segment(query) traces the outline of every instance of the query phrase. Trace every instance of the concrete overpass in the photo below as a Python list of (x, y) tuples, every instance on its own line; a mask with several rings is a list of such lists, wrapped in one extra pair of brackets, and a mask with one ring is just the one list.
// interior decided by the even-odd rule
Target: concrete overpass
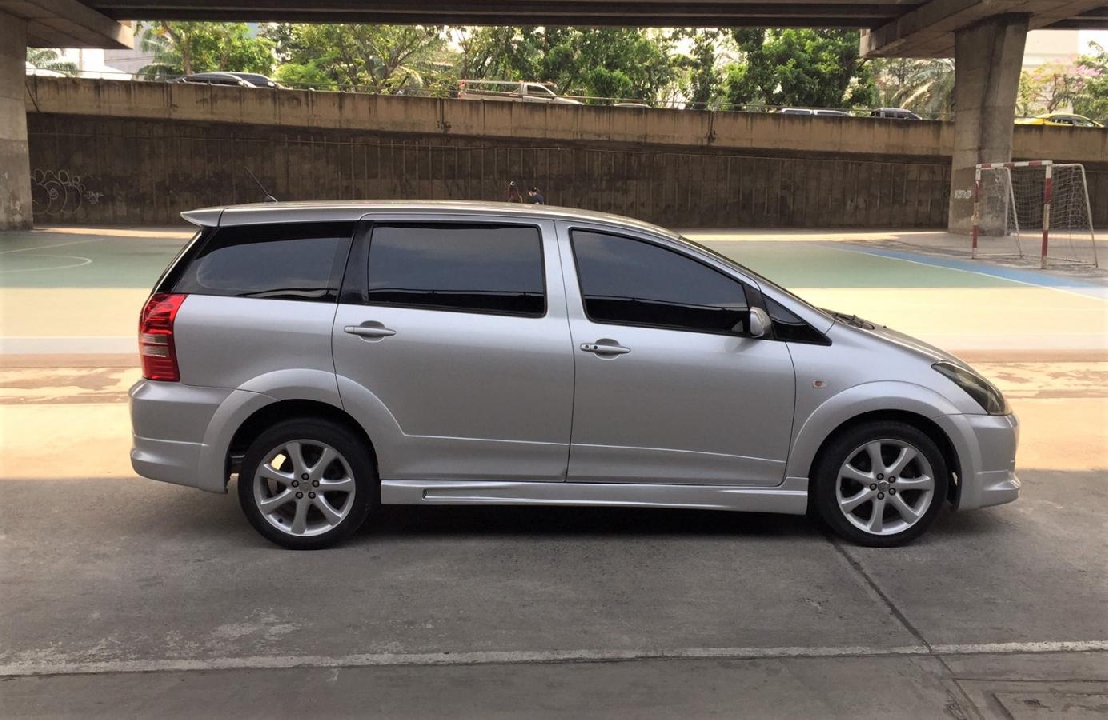
[[(0, 0), (0, 228), (28, 227), (31, 222), (26, 122), (23, 104), (24, 52), (26, 47), (86, 46), (128, 47), (133, 41), (130, 19), (489, 24), (552, 24), (679, 27), (794, 26), (862, 28), (861, 50), (866, 56), (955, 57), (959, 78), (955, 91), (956, 133), (951, 179), (952, 191), (970, 187), (974, 163), (1010, 160), (1015, 101), (1027, 30), (1056, 27), (1108, 28), (1108, 2), (1101, 0), (538, 0), (529, 3), (503, 0), (331, 0), (312, 4), (291, 0)], [(966, 228), (971, 214), (970, 202), (953, 191), (948, 221), (953, 228)]]

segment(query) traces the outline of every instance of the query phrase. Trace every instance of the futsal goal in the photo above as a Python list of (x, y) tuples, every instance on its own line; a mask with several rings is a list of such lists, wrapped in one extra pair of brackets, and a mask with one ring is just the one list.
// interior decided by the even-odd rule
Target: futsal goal
[(1081, 164), (1058, 164), (1048, 160), (977, 164), (975, 170), (972, 245), (972, 257), (1020, 258), (1037, 259), (1043, 269), (1050, 264), (1076, 264), (1098, 266), (1096, 243), (1085, 171)]

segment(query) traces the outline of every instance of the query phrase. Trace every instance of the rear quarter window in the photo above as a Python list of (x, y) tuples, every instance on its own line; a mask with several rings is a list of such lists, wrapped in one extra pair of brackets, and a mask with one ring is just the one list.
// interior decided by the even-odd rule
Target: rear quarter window
[(250, 225), (219, 228), (195, 248), (172, 279), (172, 292), (202, 295), (335, 302), (355, 225), (351, 222), (332, 223), (298, 223), (275, 225)]

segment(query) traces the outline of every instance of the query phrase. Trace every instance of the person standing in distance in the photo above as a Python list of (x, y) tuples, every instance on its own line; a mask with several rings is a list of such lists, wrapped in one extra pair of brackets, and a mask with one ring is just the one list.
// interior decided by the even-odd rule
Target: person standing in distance
[(545, 204), (545, 199), (536, 186), (531, 186), (528, 192), (529, 200), (530, 204)]
[(509, 185), (508, 194), (508, 203), (522, 203), (523, 201), (517, 185), (515, 181), (511, 181)]

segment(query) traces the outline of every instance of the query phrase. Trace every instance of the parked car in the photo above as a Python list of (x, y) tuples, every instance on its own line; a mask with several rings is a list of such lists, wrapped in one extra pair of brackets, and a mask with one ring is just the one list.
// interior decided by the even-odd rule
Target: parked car
[(1031, 118), (1019, 118), (1015, 120), (1016, 124), (1031, 125), (1059, 126), (1093, 128), (1103, 128), (1104, 125), (1087, 117), (1070, 113), (1065, 113), (1055, 112)]
[(1011, 502), (1021, 487), (1014, 470), (1018, 423), (1000, 392), (971, 367), (935, 347), (850, 315), (817, 308), (734, 261), (662, 228), (607, 214), (507, 203), (408, 202), (400, 203), (275, 203), (199, 210), (182, 214), (200, 230), (159, 279), (141, 314), (139, 337), (144, 378), (132, 388), (133, 467), (141, 476), (222, 493), (234, 475), (244, 515), (263, 537), (287, 548), (328, 547), (353, 533), (380, 505), (475, 504), (664, 507), (818, 515), (834, 532), (858, 544), (887, 547), (906, 543), (926, 530), (946, 500), (963, 510)]
[(912, 111), (901, 108), (879, 108), (871, 111), (871, 117), (875, 117), (902, 120), (922, 120), (921, 116)]
[(230, 72), (229, 74), (245, 80), (255, 87), (275, 89), (283, 89), (284, 86), (264, 75), (256, 73), (236, 72)]
[(544, 85), (536, 82), (518, 81), (472, 80), (467, 79), (459, 81), (458, 98), (468, 100), (488, 100), (556, 104), (570, 104), (581, 105), (580, 101), (560, 96)]
[(819, 116), (849, 117), (851, 114), (848, 112), (843, 110), (825, 109), (814, 110), (814, 115)]
[(814, 114), (813, 109), (803, 108), (784, 107), (777, 110), (777, 114), (796, 115), (801, 115), (810, 116)]
[(203, 73), (195, 73), (183, 76), (175, 81), (179, 83), (220, 85), (253, 88), (261, 87), (277, 89), (284, 87), (262, 74), (236, 72), (207, 72)]

